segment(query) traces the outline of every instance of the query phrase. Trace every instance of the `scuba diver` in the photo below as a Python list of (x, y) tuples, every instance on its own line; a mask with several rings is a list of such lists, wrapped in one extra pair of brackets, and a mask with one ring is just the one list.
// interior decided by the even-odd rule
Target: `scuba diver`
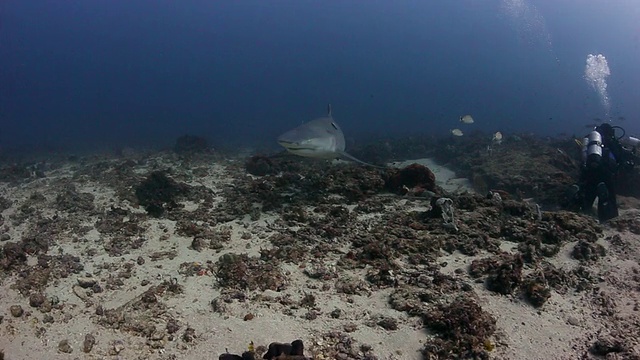
[[(599, 221), (603, 222), (618, 216), (618, 208), (616, 198), (616, 176), (621, 173), (632, 171), (638, 158), (635, 154), (636, 146), (640, 145), (640, 140), (634, 137), (625, 137), (624, 129), (618, 126), (612, 126), (607, 123), (603, 123), (588, 134), (582, 141), (582, 165), (578, 184), (573, 185), (571, 190), (573, 202), (584, 212), (591, 212), (596, 197), (598, 198), (597, 213)], [(621, 129), (623, 134), (617, 137), (614, 129)], [(631, 150), (623, 146), (620, 139), (623, 139), (626, 145), (631, 146)]]

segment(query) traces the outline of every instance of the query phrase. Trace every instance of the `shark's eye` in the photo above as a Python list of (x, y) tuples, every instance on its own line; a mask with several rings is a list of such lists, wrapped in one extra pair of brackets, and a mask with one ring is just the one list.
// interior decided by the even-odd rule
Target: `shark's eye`
[(334, 129), (337, 130), (338, 130), (338, 128), (336, 124), (332, 122), (331, 124)]

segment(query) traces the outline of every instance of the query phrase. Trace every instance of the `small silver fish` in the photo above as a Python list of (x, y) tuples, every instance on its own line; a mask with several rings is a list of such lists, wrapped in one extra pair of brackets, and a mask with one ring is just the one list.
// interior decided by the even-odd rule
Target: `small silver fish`
[(495, 133), (494, 133), (492, 138), (492, 142), (496, 143), (497, 144), (501, 144), (503, 137), (502, 133), (499, 131)]
[(471, 115), (467, 114), (468, 115), (464, 115), (459, 118), (459, 121), (466, 124), (470, 124), (474, 123), (474, 120)]
[(454, 129), (450, 131), (452, 135), (457, 136), (463, 136), (463, 132), (460, 129), (456, 128), (457, 129)]

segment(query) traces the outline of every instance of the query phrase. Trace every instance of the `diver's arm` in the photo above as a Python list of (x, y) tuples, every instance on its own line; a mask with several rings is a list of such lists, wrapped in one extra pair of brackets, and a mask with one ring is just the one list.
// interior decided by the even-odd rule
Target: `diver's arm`
[(631, 170), (640, 159), (635, 153), (635, 146), (632, 151), (624, 147), (618, 142), (610, 148), (617, 162), (617, 167), (626, 170)]

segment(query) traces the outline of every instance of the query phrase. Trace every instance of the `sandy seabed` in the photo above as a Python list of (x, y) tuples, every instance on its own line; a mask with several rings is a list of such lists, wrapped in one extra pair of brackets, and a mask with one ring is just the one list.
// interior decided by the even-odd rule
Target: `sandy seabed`
[[(250, 201), (243, 209), (227, 212), (228, 192), (236, 190), (237, 199), (261, 186), (273, 186), (245, 172), (242, 159), (212, 159), (188, 161), (172, 154), (160, 153), (129, 159), (98, 157), (61, 162), (37, 176), (0, 182), (0, 269), (0, 348), (5, 359), (215, 359), (226, 351), (241, 354), (252, 342), (259, 352), (271, 342), (305, 341), (305, 355), (318, 359), (390, 359), (455, 358), (429, 346), (436, 337), (455, 342), (455, 335), (432, 324), (428, 312), (462, 297), (473, 300), (495, 324), (486, 338), (462, 344), (476, 349), (471, 356), (504, 359), (640, 359), (638, 300), (640, 296), (640, 214), (633, 199), (621, 199), (623, 210), (617, 223), (600, 227), (590, 218), (576, 215), (601, 230), (582, 256), (576, 259), (576, 239), (558, 244), (557, 252), (545, 258), (544, 263), (565, 274), (588, 274), (564, 287), (547, 286), (549, 295), (541, 306), (533, 306), (518, 289), (520, 280), (516, 279), (513, 291), (489, 290), (484, 277), (469, 270), (473, 261), (493, 256), (519, 253), (518, 242), (491, 230), (479, 237), (494, 243), (499, 249), (465, 252), (443, 246), (430, 265), (407, 256), (393, 255), (394, 269), (379, 269), (377, 263), (387, 254), (397, 254), (394, 249), (377, 250), (383, 255), (360, 256), (363, 246), (353, 239), (365, 239), (368, 232), (379, 234), (390, 219), (428, 212), (429, 200), (379, 192), (341, 204), (341, 194), (321, 194), (326, 210), (308, 200), (293, 207), (270, 207)], [(177, 196), (175, 204), (164, 204), (164, 214), (154, 217), (136, 202), (135, 189), (151, 172), (168, 169), (168, 176), (192, 190), (190, 196)], [(444, 239), (476, 239), (470, 234), (482, 232), (483, 216), (501, 216), (497, 210), (475, 217), (471, 210), (457, 209), (458, 233), (444, 227), (434, 232)], [(423, 158), (446, 195), (452, 198), (471, 191), (468, 181), (456, 178), (454, 172)], [(427, 288), (414, 305), (398, 306), (399, 289), (414, 290), (436, 278), (433, 273), (458, 285), (445, 295), (445, 287)], [(542, 262), (524, 263), (521, 275), (539, 273)], [(328, 228), (316, 239), (313, 231), (328, 226), (340, 230), (330, 235)], [(425, 236), (409, 241), (430, 241), (428, 228), (414, 231)], [(388, 236), (404, 237), (397, 223)], [(230, 277), (229, 267), (240, 273), (240, 279)], [(361, 167), (341, 163), (332, 167)], [(292, 198), (301, 189), (290, 189)], [(296, 240), (300, 246), (286, 247)], [(461, 326), (452, 320), (450, 327)]]

